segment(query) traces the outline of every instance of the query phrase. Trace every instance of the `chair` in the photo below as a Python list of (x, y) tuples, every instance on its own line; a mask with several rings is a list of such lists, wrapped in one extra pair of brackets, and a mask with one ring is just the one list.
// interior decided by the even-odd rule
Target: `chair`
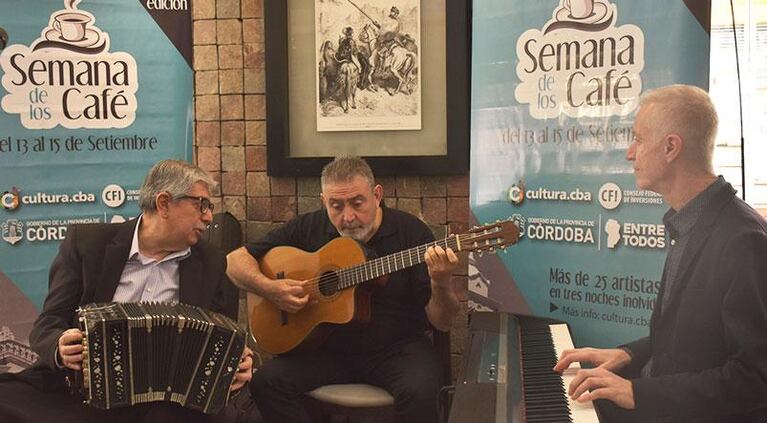
[[(394, 398), (385, 390), (375, 386), (364, 384), (338, 384), (334, 385), (325, 385), (307, 393), (305, 402), (308, 411), (317, 422), (328, 423), (337, 421), (333, 417), (342, 417), (346, 423), (352, 423), (362, 418), (367, 422), (373, 421), (380, 422), (393, 422), (394, 412)], [(451, 380), (450, 361), (450, 333), (433, 330), (430, 334), (440, 360), (445, 378), (442, 384), (447, 384)]]
[[(242, 231), (240, 222), (229, 212), (215, 213), (208, 229), (203, 234), (202, 238), (214, 246), (218, 248), (225, 254), (227, 254), (242, 246)], [(247, 317), (246, 294), (241, 290), (239, 291), (238, 312), (238, 323), (244, 327), (248, 325)]]
[[(229, 212), (215, 214), (208, 230), (204, 232), (203, 238), (226, 254), (242, 246), (242, 234), (240, 222)], [(248, 392), (243, 392), (231, 401), (220, 415), (211, 418), (211, 422), (216, 423), (262, 423), (263, 421)], [(238, 321), (242, 325), (247, 325), (247, 308), (245, 304), (244, 292), (240, 291)], [(260, 362), (260, 355), (253, 359)]]
[(393, 421), (394, 409), (394, 398), (385, 390), (371, 385), (363, 384), (337, 384), (322, 386), (306, 394), (306, 404), (307, 410), (317, 422), (333, 422), (333, 416), (344, 416), (346, 422), (350, 422), (355, 418), (371, 418), (375, 417), (382, 422), (388, 422)]
[(211, 244), (219, 248), (222, 252), (226, 254), (242, 246), (242, 235), (241, 226), (238, 220), (229, 212), (215, 214), (207, 231), (204, 232), (202, 238)]

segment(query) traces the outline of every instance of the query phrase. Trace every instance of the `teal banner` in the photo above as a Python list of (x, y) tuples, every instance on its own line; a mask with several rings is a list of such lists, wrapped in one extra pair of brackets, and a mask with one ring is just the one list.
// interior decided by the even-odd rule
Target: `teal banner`
[(650, 316), (658, 292), (668, 239), (660, 219), (667, 208), (658, 194), (636, 189), (631, 163), (624, 158), (633, 137), (633, 123), (640, 95), (646, 90), (678, 82), (707, 88), (709, 62), (708, 1), (656, 0), (634, 1), (626, 0), (476, 0), (473, 11), (472, 68), (471, 209), (478, 223), (514, 218), (523, 233), (518, 243), (501, 255), (470, 256), (469, 277), (470, 309), (496, 310), (554, 318), (569, 322), (576, 345), (611, 346), (648, 334)]
[(35, 358), (28, 348), (28, 334), (47, 294), (47, 272), (61, 240), (65, 239), (67, 225), (74, 223), (120, 222), (138, 216), (137, 197), (145, 173), (155, 161), (165, 158), (192, 159), (193, 72), (191, 68), (191, 1), (118, 0), (83, 1), (77, 0), (39, 0), (32, 2), (12, 2), (0, 16), (0, 25), (8, 35), (8, 44), (0, 52), (0, 230), (0, 372), (15, 371), (30, 364)]

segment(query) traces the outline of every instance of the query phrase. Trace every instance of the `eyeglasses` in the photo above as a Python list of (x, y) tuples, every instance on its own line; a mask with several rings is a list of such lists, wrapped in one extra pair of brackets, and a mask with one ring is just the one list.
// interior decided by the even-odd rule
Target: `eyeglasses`
[(211, 211), (212, 214), (215, 206), (209, 198), (204, 197), (200, 196), (196, 196), (182, 195), (174, 198), (178, 200), (183, 199), (190, 199), (195, 200), (199, 202), (199, 210), (201, 214), (205, 214), (207, 211)]

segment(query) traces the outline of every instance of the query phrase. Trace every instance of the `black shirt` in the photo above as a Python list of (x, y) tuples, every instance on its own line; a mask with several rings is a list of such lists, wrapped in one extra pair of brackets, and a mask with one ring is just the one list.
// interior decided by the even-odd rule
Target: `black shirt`
[[(423, 336), (427, 324), (427, 320), (424, 308), (430, 299), (431, 293), (430, 279), (425, 264), (420, 264), (390, 274), (385, 286), (376, 288), (372, 296), (372, 311), (370, 323), (365, 325), (343, 325), (336, 328), (322, 347), (326, 351), (350, 353), (364, 353), (373, 352), (400, 340), (416, 336)], [(251, 255), (259, 259), (273, 247), (285, 245), (295, 247), (310, 252), (316, 251), (330, 241), (340, 236), (330, 221), (325, 210), (321, 209), (297, 217), (269, 233), (262, 239), (246, 246)], [(415, 216), (395, 209), (386, 208), (382, 203), (383, 218), (380, 227), (366, 245), (381, 257), (431, 242), (435, 239), (429, 228)]]

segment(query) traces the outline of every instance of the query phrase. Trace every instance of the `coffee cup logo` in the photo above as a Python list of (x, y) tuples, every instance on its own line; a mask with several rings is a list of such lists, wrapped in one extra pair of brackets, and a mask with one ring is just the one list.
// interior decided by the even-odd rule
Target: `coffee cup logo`
[(594, 6), (594, 0), (565, 0), (565, 6), (570, 12), (570, 16), (575, 19), (583, 19), (587, 18), (593, 14)]
[(51, 15), (49, 26), (43, 30), (42, 39), (33, 45), (33, 50), (48, 49), (54, 48), (83, 54), (96, 55), (108, 50), (109, 46), (109, 36), (95, 25), (95, 17), (90, 13), (84, 10), (77, 9), (73, 6), (59, 11)]
[(617, 11), (616, 7), (608, 2), (610, 0), (561, 0), (561, 5), (554, 11), (553, 18), (544, 27), (543, 32), (548, 33), (566, 29), (575, 29), (581, 31), (598, 32), (613, 26)]
[(78, 7), (79, 0), (65, 0), (65, 8), (49, 14), (48, 23), (42, 27), (40, 36), (29, 45), (19, 44), (10, 45), (0, 53), (0, 66), (4, 71), (0, 83), (7, 92), (0, 100), (0, 108), (7, 113), (19, 114), (22, 126), (31, 129), (49, 129), (59, 125), (72, 129), (83, 128), (124, 128), (132, 124), (136, 117), (138, 81), (138, 69), (133, 55), (123, 52), (110, 52), (110, 35), (96, 25), (96, 17), (91, 13)]
[(85, 14), (69, 12), (57, 15), (54, 19), (53, 27), (60, 32), (60, 36), (63, 40), (70, 41), (81, 41), (85, 38), (87, 25), (91, 20), (91, 18)]

